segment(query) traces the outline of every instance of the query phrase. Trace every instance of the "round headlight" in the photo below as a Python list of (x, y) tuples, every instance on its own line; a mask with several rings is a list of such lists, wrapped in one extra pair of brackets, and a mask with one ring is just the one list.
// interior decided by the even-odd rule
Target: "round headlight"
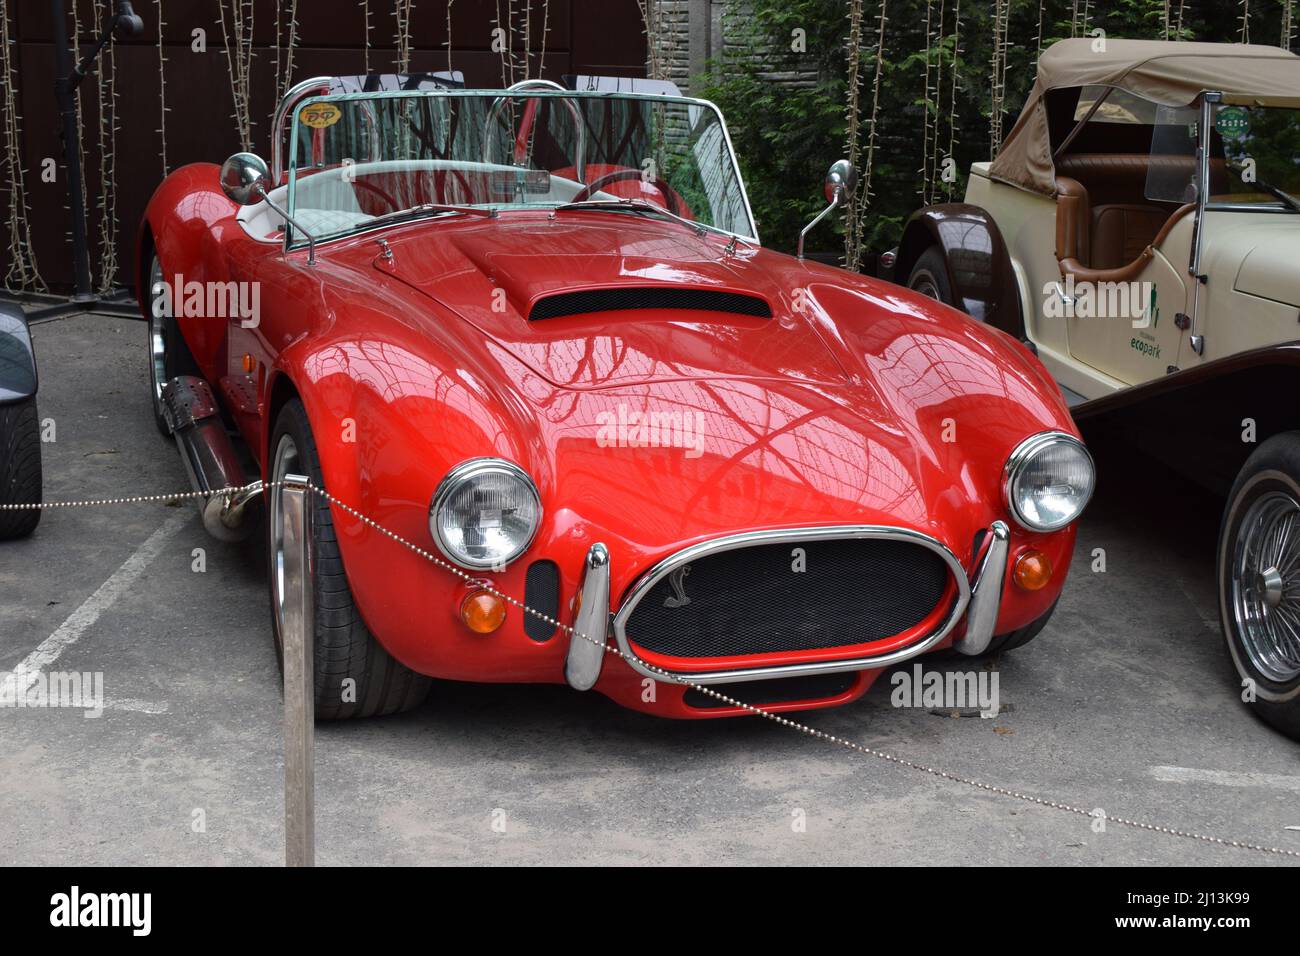
[(430, 508), (430, 530), (440, 550), (453, 562), (467, 568), (479, 570), (504, 566), (525, 551), (533, 539), (541, 520), (542, 510), (539, 495), (531, 478), (517, 465), (501, 459), (479, 458), (464, 462), (452, 469), (437, 487)]
[(1095, 485), (1095, 470), (1090, 454), (1080, 441), (1064, 432), (1045, 432), (1027, 438), (1013, 452), (1007, 462), (1004, 479), (1004, 493), (1009, 510), (1017, 522), (1029, 530), (1043, 532), (1061, 529), (1079, 517), (1091, 498)]

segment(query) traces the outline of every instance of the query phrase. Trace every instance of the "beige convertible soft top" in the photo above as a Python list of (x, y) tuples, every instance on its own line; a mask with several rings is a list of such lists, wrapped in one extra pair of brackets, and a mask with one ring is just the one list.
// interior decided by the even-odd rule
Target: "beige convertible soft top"
[(1019, 118), (990, 168), (992, 178), (1035, 192), (1055, 196), (1056, 189), (1044, 96), (1049, 90), (1085, 86), (1112, 86), (1164, 105), (1178, 107), (1191, 105), (1203, 91), (1221, 92), (1228, 103), (1300, 106), (1300, 57), (1275, 46), (1106, 39), (1104, 52), (1095, 50), (1092, 37), (1058, 41), (1042, 53), (1035, 82)]

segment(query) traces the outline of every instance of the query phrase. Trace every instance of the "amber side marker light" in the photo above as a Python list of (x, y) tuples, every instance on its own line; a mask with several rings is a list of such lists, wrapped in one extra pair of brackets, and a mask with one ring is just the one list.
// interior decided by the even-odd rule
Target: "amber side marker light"
[(1036, 591), (1047, 585), (1051, 579), (1052, 569), (1051, 562), (1043, 552), (1036, 550), (1028, 550), (1019, 556), (1014, 565), (1013, 578), (1016, 584), (1021, 588), (1028, 591)]
[(485, 590), (480, 589), (469, 593), (462, 602), (460, 612), (462, 620), (471, 631), (481, 634), (488, 634), (498, 629), (506, 618), (506, 605), (503, 599)]

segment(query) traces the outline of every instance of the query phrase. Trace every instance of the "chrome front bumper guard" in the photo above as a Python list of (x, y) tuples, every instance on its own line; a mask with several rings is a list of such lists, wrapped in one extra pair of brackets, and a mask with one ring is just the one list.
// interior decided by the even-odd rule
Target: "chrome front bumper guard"
[(711, 553), (763, 543), (805, 541), (832, 538), (885, 538), (911, 541), (938, 553), (947, 563), (957, 585), (957, 597), (941, 625), (921, 640), (896, 651), (862, 658), (721, 671), (669, 674), (686, 682), (707, 685), (888, 667), (927, 652), (949, 634), (965, 614), (967, 624), (965, 633), (953, 643), (954, 650), (975, 656), (987, 649), (996, 626), (1005, 579), (1009, 534), (1007, 524), (995, 520), (982, 540), (970, 577), (951, 550), (933, 537), (904, 529), (862, 526), (753, 532), (710, 541), (688, 548), (660, 562), (638, 580), (617, 614), (610, 615), (610, 558), (605, 544), (593, 544), (586, 557), (577, 613), (566, 658), (565, 678), (574, 689), (589, 690), (599, 678), (611, 630), (625, 659), (637, 672), (656, 680), (665, 680), (665, 672), (652, 668), (636, 655), (626, 633), (626, 621), (639, 601), (661, 579), (676, 568)]

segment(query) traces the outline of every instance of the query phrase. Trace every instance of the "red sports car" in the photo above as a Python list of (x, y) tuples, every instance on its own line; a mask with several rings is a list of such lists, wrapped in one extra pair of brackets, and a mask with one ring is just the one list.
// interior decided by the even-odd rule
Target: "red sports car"
[[(365, 517), (469, 572), (472, 584), (401, 546), (347, 510), (313, 497), (315, 712), (325, 718), (391, 713), (422, 701), (432, 678), (488, 682), (566, 682), (652, 714), (693, 719), (744, 713), (680, 682), (706, 685), (777, 712), (833, 706), (858, 698), (887, 666), (946, 647), (975, 656), (1023, 644), (1042, 629), (1063, 587), (1079, 517), (1094, 487), (1093, 466), (1054, 383), (1025, 345), (942, 304), (892, 285), (761, 248), (724, 121), (711, 103), (678, 96), (568, 89), (540, 81), (496, 92), (407, 77), (396, 83), (314, 79), (292, 89), (276, 112), (271, 166), (250, 154), (176, 170), (155, 192), (139, 235), (139, 274), (157, 422), (175, 438), (197, 489), (206, 493), (247, 482), (226, 427), (232, 425), (268, 483), (299, 472)], [(266, 491), (272, 607), (285, 600), (283, 488)], [(251, 527), (252, 491), (204, 500), (204, 524), (223, 538)], [(500, 591), (596, 639), (594, 644), (502, 601)], [(831, 197), (852, 171), (837, 163)], [(624, 658), (602, 652), (598, 641), (616, 642)]]

